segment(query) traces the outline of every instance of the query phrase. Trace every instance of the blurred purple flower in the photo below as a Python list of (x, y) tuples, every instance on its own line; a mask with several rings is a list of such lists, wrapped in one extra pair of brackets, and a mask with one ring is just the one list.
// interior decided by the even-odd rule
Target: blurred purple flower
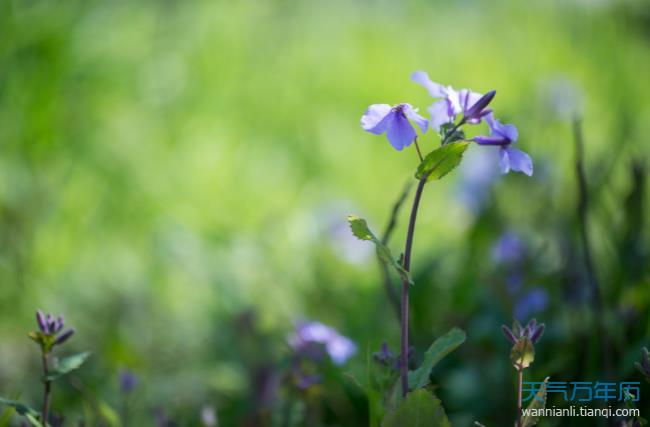
[[(36, 319), (39, 330), (39, 332), (30, 334), (31, 338), (40, 343), (45, 352), (49, 352), (52, 346), (61, 344), (68, 340), (75, 332), (75, 328), (69, 328), (61, 333), (64, 326), (65, 320), (63, 315), (61, 315), (56, 318), (50, 313), (46, 315), (40, 310), (36, 310)], [(44, 339), (44, 337), (48, 337), (49, 339)], [(52, 341), (50, 338), (56, 338)]]
[(321, 380), (321, 376), (317, 374), (307, 374), (300, 372), (295, 374), (296, 380), (296, 386), (301, 389), (305, 390), (315, 385), (319, 384)]
[(433, 98), (444, 98), (431, 105), (428, 109), (431, 115), (430, 127), (438, 131), (443, 124), (450, 123), (454, 121), (457, 115), (463, 113), (467, 123), (476, 124), (480, 122), (483, 116), (487, 115), (491, 111), (486, 108), (495, 95), (495, 91), (491, 91), (484, 95), (465, 89), (458, 91), (454, 90), (451, 86), (445, 86), (431, 81), (427, 73), (423, 71), (417, 71), (411, 74), (411, 79), (425, 88)]
[(417, 113), (418, 110), (413, 108), (410, 104), (402, 103), (392, 107), (387, 104), (374, 104), (368, 107), (361, 119), (361, 125), (364, 130), (378, 135), (386, 133), (388, 141), (396, 150), (400, 151), (411, 144), (418, 135), (409, 120), (413, 121), (421, 129), (422, 133), (426, 132), (428, 125), (428, 121)]
[(358, 210), (354, 204), (344, 200), (329, 202), (323, 206), (318, 207), (315, 220), (318, 225), (322, 226), (323, 239), (329, 242), (335, 255), (349, 263), (359, 265), (364, 263), (372, 257), (375, 251), (372, 245), (368, 245), (363, 241), (356, 238), (350, 231), (349, 224), (346, 219), (347, 213)]
[(373, 353), (373, 359), (380, 364), (386, 366), (390, 366), (394, 361), (394, 356), (390, 350), (387, 343), (383, 342), (381, 346), (380, 351)]
[(510, 230), (503, 233), (493, 245), (491, 250), (493, 259), (496, 263), (513, 265), (518, 264), (524, 259), (526, 252), (526, 248), (523, 241), (516, 232)]
[(532, 160), (528, 154), (511, 146), (518, 140), (518, 130), (513, 124), (502, 124), (491, 114), (484, 116), (490, 128), (490, 136), (479, 136), (472, 138), (475, 142), (481, 145), (500, 146), (500, 167), (503, 174), (508, 173), (510, 170), (522, 172), (531, 177), (533, 173), (533, 167)]
[(315, 357), (319, 356), (313, 352), (322, 346), (333, 362), (338, 365), (345, 363), (356, 351), (356, 345), (348, 338), (339, 334), (335, 329), (318, 322), (299, 322), (294, 332), (288, 339), (289, 345), (298, 353), (311, 357)]
[(521, 319), (530, 317), (530, 315), (542, 312), (547, 308), (549, 298), (547, 293), (543, 288), (535, 287), (520, 297), (515, 304), (514, 314), (516, 318)]
[(201, 409), (201, 421), (204, 427), (216, 427), (218, 424), (218, 419), (216, 410), (213, 406), (209, 405), (204, 405)]
[(502, 325), (501, 328), (502, 332), (508, 341), (510, 341), (514, 346), (519, 340), (527, 337), (533, 344), (537, 343), (545, 331), (545, 324), (538, 324), (536, 319), (531, 319), (524, 328), (519, 321), (515, 319), (513, 323), (513, 327), (511, 330), (507, 325)]
[(460, 179), (458, 183), (459, 188), (455, 193), (460, 201), (467, 209), (476, 214), (480, 212), (489, 201), (491, 188), (500, 175), (498, 171), (493, 167), (494, 163), (498, 160), (497, 153), (490, 150), (467, 150), (464, 155), (463, 161), (459, 167), (460, 171)]
[(139, 382), (138, 378), (132, 371), (128, 370), (121, 370), (119, 374), (119, 378), (120, 388), (121, 392), (126, 394), (129, 393), (135, 389)]
[(582, 106), (584, 96), (580, 87), (571, 78), (560, 75), (558, 76), (553, 76), (546, 81), (542, 81), (539, 87), (540, 98), (546, 106), (557, 118), (570, 120), (582, 114), (583, 107)]

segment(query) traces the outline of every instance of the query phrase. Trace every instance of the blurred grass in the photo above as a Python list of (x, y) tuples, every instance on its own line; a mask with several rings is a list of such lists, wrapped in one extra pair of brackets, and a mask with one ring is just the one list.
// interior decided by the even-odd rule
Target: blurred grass
[[(347, 263), (330, 232), (351, 211), (367, 218), (374, 229), (382, 229), (390, 206), (417, 164), (414, 152), (395, 153), (384, 140), (362, 132), (357, 123), (367, 104), (409, 102), (424, 109), (432, 100), (407, 77), (413, 70), (426, 69), (435, 81), (481, 91), (498, 90), (494, 106), (501, 118), (520, 127), (520, 146), (535, 158), (536, 174), (532, 180), (512, 175), (497, 183), (492, 203), (501, 209), (476, 234), (476, 215), (456, 199), (454, 178), (429, 186), (423, 202), (414, 249), (416, 266), (438, 260), (419, 311), (428, 336), (443, 333), (449, 323), (471, 323), (470, 313), (492, 313), (492, 323), (509, 319), (503, 305), (481, 306), (494, 297), (481, 284), (479, 263), (460, 288), (452, 288), (470, 253), (485, 249), (498, 229), (519, 229), (544, 248), (549, 272), (562, 263), (547, 233), (558, 230), (574, 213), (576, 199), (570, 121), (563, 103), (582, 105), (589, 179), (598, 187), (591, 224), (599, 267), (605, 276), (616, 267), (614, 233), (625, 225), (621, 199), (629, 188), (631, 160), (647, 160), (650, 111), (648, 5), (645, 1), (345, 2), (284, 1), (108, 2), (0, 0), (0, 279), (4, 285), (0, 300), (0, 393), (28, 392), (27, 371), (36, 362), (25, 334), (36, 306), (63, 313), (80, 329), (74, 345), (97, 353), (87, 378), (99, 390), (115, 390), (114, 374), (120, 366), (131, 366), (147, 378), (150, 401), (189, 400), (195, 407), (209, 396), (237, 396), (245, 386), (244, 364), (233, 344), (232, 317), (253, 306), (263, 331), (274, 338), (273, 353), (283, 352), (283, 338), (296, 317), (317, 318), (332, 324), (367, 348), (396, 336), (396, 325), (379, 285), (375, 263)], [(555, 304), (561, 305), (559, 285), (546, 277)], [(405, 224), (402, 216), (393, 244), (399, 250)], [(424, 143), (430, 150), (436, 141), (429, 134)], [(488, 263), (478, 252), (471, 259)], [(642, 222), (647, 243), (647, 215)]]

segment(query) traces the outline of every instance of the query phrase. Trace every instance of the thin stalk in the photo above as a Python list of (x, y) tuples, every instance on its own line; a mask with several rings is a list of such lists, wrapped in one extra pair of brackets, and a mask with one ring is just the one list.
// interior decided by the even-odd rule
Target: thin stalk
[(42, 362), (44, 378), (44, 392), (42, 414), (42, 422), (45, 427), (48, 423), (48, 416), (50, 400), (51, 388), (51, 381), (47, 379), (49, 374), (48, 361), (48, 357), (47, 353), (43, 352), (42, 355)]
[[(401, 353), (400, 368), (402, 391), (404, 397), (408, 392), (408, 333), (409, 329), (408, 325), (409, 313), (409, 283), (406, 279), (402, 279), (401, 321), (401, 343), (400, 348)], [(403, 266), (406, 271), (410, 273), (410, 267), (411, 255), (415, 226), (419, 204), (427, 177), (423, 177), (419, 182), (416, 191), (410, 216), (404, 253)]]
[(522, 423), (522, 397), (523, 375), (523, 370), (522, 368), (518, 368), (518, 387), (517, 410), (517, 415), (516, 419), (517, 421), (516, 423), (517, 427), (521, 427)]
[[(401, 380), (402, 396), (405, 397), (409, 390), (408, 379), (408, 360), (409, 338), (409, 282), (403, 278), (402, 283), (401, 310), (401, 329), (400, 333), (401, 337), (400, 344), (400, 374)], [(428, 175), (423, 177), (419, 181), (414, 198), (409, 221), (403, 261), (403, 268), (410, 273), (411, 254), (418, 208), (424, 187), (428, 179)], [(465, 123), (465, 118), (462, 118), (447, 134), (440, 145), (445, 145), (450, 137), (459, 127)], [(416, 141), (415, 141), (419, 156), (422, 158)]]
[(416, 148), (417, 153), (420, 161), (421, 162), (423, 161), (423, 157), (419, 146), (417, 140), (417, 136), (414, 140), (414, 144)]
[(604, 307), (602, 294), (592, 255), (591, 246), (591, 241), (588, 228), (589, 192), (584, 165), (584, 144), (581, 124), (579, 119), (575, 119), (573, 123), (574, 137), (576, 154), (576, 173), (578, 184), (578, 202), (577, 211), (580, 239), (583, 252), (584, 263), (590, 289), (593, 313), (596, 320), (598, 332), (600, 339), (603, 367), (608, 380), (611, 375), (611, 365), (609, 336), (604, 323), (607, 314)]

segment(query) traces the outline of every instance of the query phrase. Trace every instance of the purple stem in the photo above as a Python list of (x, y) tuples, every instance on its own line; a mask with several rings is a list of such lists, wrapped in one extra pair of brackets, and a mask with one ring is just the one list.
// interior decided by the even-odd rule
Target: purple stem
[[(408, 383), (408, 330), (409, 308), (409, 285), (408, 281), (403, 279), (402, 284), (401, 319), (401, 352), (400, 367), (402, 390), (402, 395), (406, 396), (409, 388)], [(410, 271), (411, 252), (418, 208), (422, 193), (428, 177), (423, 177), (419, 182), (415, 195), (409, 221), (407, 236), (404, 255), (403, 266), (406, 271)]]
[[(409, 305), (409, 282), (403, 278), (402, 283), (401, 314), (401, 331), (400, 354), (400, 369), (402, 396), (405, 397), (409, 390), (408, 379), (408, 357)], [(410, 272), (411, 253), (413, 241), (418, 208), (424, 187), (428, 178), (428, 174), (420, 179), (418, 185), (414, 198), (409, 221), (406, 241), (404, 254), (403, 267), (407, 272)], [(449, 131), (441, 143), (441, 146), (446, 144), (449, 137), (461, 126), (465, 123), (466, 119), (463, 118)]]

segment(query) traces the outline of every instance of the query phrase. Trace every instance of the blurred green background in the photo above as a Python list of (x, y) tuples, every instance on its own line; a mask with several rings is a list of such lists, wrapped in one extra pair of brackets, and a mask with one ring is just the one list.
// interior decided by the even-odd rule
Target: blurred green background
[[(111, 1), (0, 0), (0, 393), (38, 404), (40, 397), (37, 350), (27, 337), (36, 307), (62, 314), (79, 330), (66, 350), (92, 350), (95, 356), (73, 379), (55, 389), (54, 409), (65, 414), (69, 426), (85, 417), (88, 425), (107, 425), (108, 408), (128, 408), (132, 425), (155, 425), (162, 412), (178, 425), (200, 425), (201, 407), (215, 407), (221, 425), (254, 425), (259, 403), (258, 370), (272, 371), (290, 353), (285, 340), (297, 319), (315, 319), (333, 326), (358, 344), (358, 352), (340, 371), (363, 377), (370, 355), (385, 340), (396, 349), (399, 329), (371, 248), (349, 236), (344, 219), (349, 212), (364, 216), (377, 232), (385, 227), (391, 207), (418, 165), (413, 149), (395, 152), (384, 139), (362, 132), (358, 121), (368, 104), (409, 102), (425, 111), (432, 99), (408, 77), (413, 70), (426, 70), (434, 81), (479, 91), (498, 90), (493, 106), (499, 118), (520, 128), (519, 146), (533, 156), (536, 174), (499, 176), (497, 161), (475, 146), (453, 176), (427, 186), (419, 215), (414, 251), (413, 331), (418, 352), (455, 324), (468, 332), (468, 342), (434, 373), (440, 396), (455, 425), (511, 425), (515, 407), (514, 376), (508, 361), (509, 348), (498, 329), (518, 312), (548, 324), (530, 378), (539, 381), (548, 375), (567, 381), (604, 379), (596, 323), (602, 318), (611, 340), (611, 378), (640, 381), (633, 366), (641, 347), (650, 343), (647, 192), (646, 179), (650, 122), (650, 3), (644, 0), (484, 1)], [(589, 206), (587, 227), (605, 307), (596, 314), (590, 305), (581, 243), (572, 116), (582, 117)], [(322, 425), (365, 425), (367, 409), (361, 392), (341, 375), (317, 392), (323, 406)], [(516, 270), (497, 253), (504, 233), (519, 242)], [(127, 368), (140, 378), (135, 392), (126, 397), (119, 394), (118, 372)], [(402, 211), (390, 246), (400, 252), (405, 234), (406, 209)], [(593, 425), (591, 420), (547, 419), (544, 425)], [(429, 152), (439, 141), (430, 133), (420, 143)], [(644, 389), (646, 414), (650, 390)]]

